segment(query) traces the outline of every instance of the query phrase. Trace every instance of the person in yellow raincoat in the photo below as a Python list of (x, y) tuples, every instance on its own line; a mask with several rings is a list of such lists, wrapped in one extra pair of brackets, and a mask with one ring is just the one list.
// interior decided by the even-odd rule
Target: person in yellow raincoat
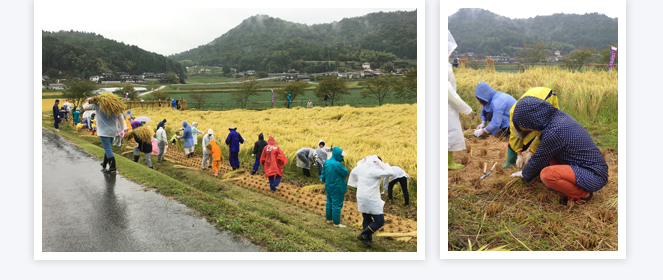
[[(508, 149), (508, 156), (507, 161), (503, 164), (502, 168), (506, 168), (515, 164), (518, 168), (523, 168), (535, 152), (540, 143), (540, 131), (530, 131), (524, 138), (517, 132), (513, 123), (513, 115), (517, 102), (510, 108), (510, 135)], [(529, 89), (526, 93), (521, 96), (519, 100), (527, 96), (532, 96), (546, 101), (559, 110), (559, 101), (557, 96), (550, 88), (538, 87)]]

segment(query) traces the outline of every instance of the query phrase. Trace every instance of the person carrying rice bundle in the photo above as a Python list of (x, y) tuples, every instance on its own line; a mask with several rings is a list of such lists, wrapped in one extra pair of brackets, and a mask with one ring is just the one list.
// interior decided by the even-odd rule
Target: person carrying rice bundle
[(106, 171), (107, 164), (109, 164), (108, 172), (117, 172), (116, 165), (116, 161), (112, 149), (112, 141), (115, 136), (124, 136), (124, 130), (127, 129), (126, 125), (123, 119), (122, 112), (124, 105), (115, 95), (109, 93), (107, 94), (103, 94), (95, 97), (89, 98), (83, 106), (83, 109), (87, 111), (95, 110), (97, 113), (95, 123), (96, 121), (95, 127), (101, 140), (104, 151), (104, 159), (101, 165), (103, 171)]

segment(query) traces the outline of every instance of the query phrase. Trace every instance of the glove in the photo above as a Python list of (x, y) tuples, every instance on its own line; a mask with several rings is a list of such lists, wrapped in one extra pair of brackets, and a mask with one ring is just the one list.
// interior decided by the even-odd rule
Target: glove
[(523, 166), (527, 165), (528, 161), (530, 160), (534, 153), (530, 151), (529, 151), (525, 154), (524, 159), (524, 164)]
[(121, 137), (124, 137), (125, 134), (124, 131), (121, 131), (120, 134)]
[(477, 129), (481, 129), (486, 127), (486, 122), (482, 122), (481, 124), (477, 126)]
[(523, 178), (522, 173), (522, 171), (517, 171), (519, 172), (516, 172), (510, 175), (510, 177), (518, 177)]
[(253, 154), (250, 156), (255, 157), (255, 154)]
[(525, 163), (524, 162), (523, 156), (524, 155), (520, 154), (517, 156), (516, 165), (519, 169), (523, 168), (523, 167)]
[(476, 130), (475, 129), (474, 135), (475, 137), (479, 137), (483, 134), (483, 130), (480, 128)]

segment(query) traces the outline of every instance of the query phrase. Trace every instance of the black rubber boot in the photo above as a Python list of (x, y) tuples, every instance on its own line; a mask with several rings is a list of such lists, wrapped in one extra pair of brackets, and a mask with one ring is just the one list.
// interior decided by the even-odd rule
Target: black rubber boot
[(104, 158), (102, 164), (101, 162), (102, 171), (105, 171), (106, 170), (106, 166), (109, 161), (105, 153), (104, 154)]
[(358, 239), (367, 246), (370, 247), (371, 247), (370, 236), (366, 236), (361, 234), (357, 236)]
[(138, 162), (139, 158), (139, 156), (135, 155), (134, 156), (133, 162), (134, 160), (134, 162)]
[(310, 170), (311, 169), (303, 169), (303, 172), (304, 176), (309, 177), (311, 177)]
[(110, 172), (117, 172), (116, 165), (116, 161), (114, 157), (109, 159), (108, 160), (110, 164), (110, 168), (107, 170)]

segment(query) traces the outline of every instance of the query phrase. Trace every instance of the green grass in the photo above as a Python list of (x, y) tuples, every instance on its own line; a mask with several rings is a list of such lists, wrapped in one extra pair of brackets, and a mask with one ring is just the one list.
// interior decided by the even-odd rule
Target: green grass
[(231, 82), (232, 80), (231, 78), (225, 77), (221, 74), (212, 73), (208, 74), (201, 74), (195, 73), (197, 74), (189, 74), (189, 76), (186, 80), (187, 83), (212, 83)]
[[(282, 201), (235, 185), (229, 182), (223, 182), (207, 174), (191, 170), (174, 168), (172, 162), (156, 163), (153, 170), (146, 167), (142, 157), (138, 164), (127, 158), (117, 156), (117, 167), (123, 176), (147, 187), (155, 188), (156, 192), (179, 201), (208, 219), (215, 227), (232, 231), (236, 235), (244, 237), (268, 251), (298, 252), (303, 251), (322, 251), (326, 252), (343, 251), (359, 252), (372, 251), (416, 251), (416, 245), (376, 237), (376, 241), (372, 248), (368, 249), (355, 238), (359, 231), (355, 228), (336, 229), (326, 224), (324, 217)], [(104, 155), (99, 138), (82, 138), (67, 125), (61, 125), (58, 134), (99, 158)], [(53, 132), (52, 121), (46, 115), (42, 121), (42, 125)], [(121, 148), (113, 148), (116, 154), (129, 150)]]

